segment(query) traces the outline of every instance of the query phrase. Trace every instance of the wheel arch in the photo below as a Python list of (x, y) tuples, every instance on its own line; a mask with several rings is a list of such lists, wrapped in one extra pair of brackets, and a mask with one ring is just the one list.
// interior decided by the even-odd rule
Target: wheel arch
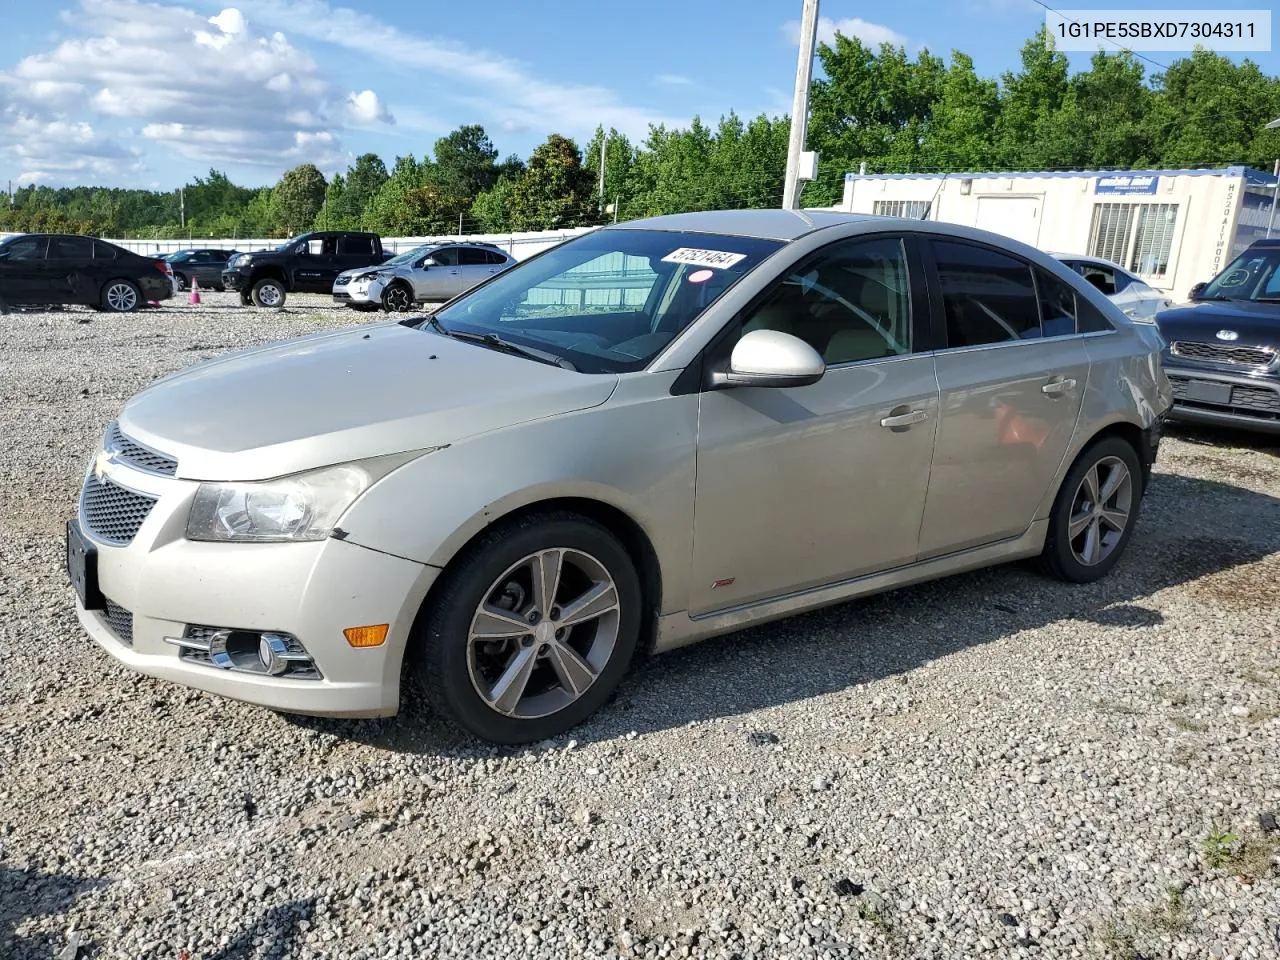
[(530, 500), (511, 507), (503, 512), (485, 517), (481, 526), (451, 546), (448, 557), (443, 563), (441, 575), (436, 577), (423, 600), (416, 617), (406, 661), (413, 656), (422, 623), (436, 600), (439, 584), (445, 579), (444, 575), (466, 554), (468, 548), (495, 525), (508, 523), (529, 515), (552, 512), (575, 513), (602, 526), (619, 540), (634, 564), (640, 579), (643, 596), (640, 640), (637, 650), (637, 657), (647, 656), (653, 650), (657, 635), (657, 626), (662, 606), (662, 574), (657, 552), (647, 532), (628, 512), (601, 499), (579, 495), (562, 495)]
[(1047, 518), (1069, 473), (1082, 456), (1097, 443), (1111, 437), (1119, 437), (1132, 447), (1142, 468), (1142, 491), (1146, 490), (1150, 482), (1159, 432), (1158, 423), (1145, 427), (1128, 420), (1116, 419), (1099, 426), (1065, 456), (1059, 471), (1038, 508), (1036, 515), (1037, 520)]
[(250, 289), (260, 281), (266, 279), (270, 279), (275, 280), (281, 283), (288, 293), (289, 287), (287, 278), (283, 269), (275, 265), (268, 265), (255, 270), (251, 275), (247, 286)]

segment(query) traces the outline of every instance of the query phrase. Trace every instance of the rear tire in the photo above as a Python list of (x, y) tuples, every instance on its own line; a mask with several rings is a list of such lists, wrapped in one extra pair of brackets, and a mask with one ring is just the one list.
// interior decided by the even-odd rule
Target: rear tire
[(108, 312), (123, 313), (132, 312), (138, 308), (143, 301), (138, 287), (131, 281), (122, 278), (109, 281), (103, 288), (102, 305)]
[(276, 309), (283, 307), (288, 296), (283, 282), (273, 278), (263, 278), (253, 285), (251, 295), (253, 303), (258, 307)]
[[(450, 565), (436, 586), (417, 638), (422, 656), (421, 678), (429, 702), (447, 721), (478, 738), (501, 744), (520, 744), (551, 738), (577, 725), (607, 701), (629, 669), (638, 642), (643, 601), (641, 583), (630, 556), (616, 538), (602, 525), (573, 513), (558, 511), (530, 515), (496, 525), (477, 539)], [(539, 586), (543, 570), (551, 589)]]
[(178, 292), (185, 292), (188, 286), (186, 278), (181, 274), (175, 274), (174, 278)]
[(1050, 576), (1072, 583), (1093, 582), (1107, 575), (1123, 555), (1138, 519), (1143, 491), (1143, 473), (1137, 453), (1129, 443), (1118, 437), (1108, 437), (1091, 445), (1082, 452), (1064, 479), (1052, 509), (1046, 541), (1040, 560), (1042, 570)]

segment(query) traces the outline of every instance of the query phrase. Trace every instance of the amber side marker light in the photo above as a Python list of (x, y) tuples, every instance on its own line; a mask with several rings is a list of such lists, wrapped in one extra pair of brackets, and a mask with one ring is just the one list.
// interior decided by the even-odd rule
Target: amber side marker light
[(380, 624), (346, 628), (343, 632), (350, 646), (357, 648), (374, 647), (382, 645), (385, 641), (389, 628), (389, 624)]

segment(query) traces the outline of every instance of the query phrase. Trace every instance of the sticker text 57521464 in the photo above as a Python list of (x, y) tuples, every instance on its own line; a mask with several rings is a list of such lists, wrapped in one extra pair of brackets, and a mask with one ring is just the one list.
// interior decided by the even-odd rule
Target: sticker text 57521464
[(695, 248), (678, 248), (662, 258), (663, 262), (688, 264), (721, 269), (732, 267), (740, 261), (744, 259), (746, 255), (732, 252), (701, 249)]

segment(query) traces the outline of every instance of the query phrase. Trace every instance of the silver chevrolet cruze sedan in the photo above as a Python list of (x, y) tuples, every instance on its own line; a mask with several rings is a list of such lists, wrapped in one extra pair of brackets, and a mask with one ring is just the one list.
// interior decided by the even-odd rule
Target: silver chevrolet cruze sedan
[(1038, 558), (1052, 576), (1092, 582), (1115, 566), (1132, 534), (1171, 398), (1154, 325), (1133, 323), (1079, 275), (1035, 249), (982, 231), (930, 222), (776, 210), (695, 213), (623, 223), (575, 238), (490, 279), (431, 316), (326, 333), (227, 355), (164, 378), (126, 403), (87, 470), (77, 518), (68, 524), (67, 561), (82, 625), (113, 656), (141, 672), (287, 712), (358, 717), (395, 714), (406, 670), (418, 670), (434, 707), (466, 731), (495, 742), (526, 742), (558, 734), (600, 708), (638, 656), (877, 591), (1021, 558)]

